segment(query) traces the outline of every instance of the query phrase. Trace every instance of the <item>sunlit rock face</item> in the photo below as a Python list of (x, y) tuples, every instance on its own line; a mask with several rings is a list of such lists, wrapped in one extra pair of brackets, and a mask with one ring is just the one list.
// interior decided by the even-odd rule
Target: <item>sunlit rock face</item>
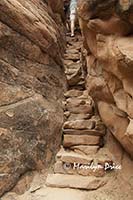
[(133, 30), (133, 2), (129, 0), (126, 1), (122, 0), (108, 0), (104, 1), (98, 0), (79, 0), (78, 5), (78, 11), (80, 19), (80, 26), (82, 30), (82, 34), (84, 41), (84, 46), (86, 50), (86, 54), (87, 76), (86, 78), (88, 91), (97, 103), (100, 115), (102, 119), (108, 128), (132, 158), (133, 156), (133, 122), (132, 124), (133, 116), (133, 49), (133, 36), (132, 38)]
[[(0, 3), (0, 196), (5, 192), (11, 189), (16, 183), (21, 175), (28, 171), (36, 169), (45, 169), (51, 161), (53, 156), (58, 149), (61, 139), (61, 131), (60, 131), (63, 121), (63, 110), (61, 104), (63, 96), (63, 91), (65, 87), (65, 82), (62, 64), (62, 57), (64, 49), (63, 42), (63, 33), (59, 30), (62, 26), (61, 5), (55, 10), (58, 14), (58, 19), (56, 17), (51, 7), (47, 3), (47, 1), (39, 0), (18, 0), (10, 1), (1, 0)], [(60, 23), (57, 25), (57, 19)]]

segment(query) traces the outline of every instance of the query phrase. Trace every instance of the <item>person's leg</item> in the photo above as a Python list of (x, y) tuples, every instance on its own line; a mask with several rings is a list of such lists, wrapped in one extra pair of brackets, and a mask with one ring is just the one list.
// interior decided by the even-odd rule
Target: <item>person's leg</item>
[(74, 36), (75, 24), (75, 19), (71, 19), (71, 36), (73, 37)]

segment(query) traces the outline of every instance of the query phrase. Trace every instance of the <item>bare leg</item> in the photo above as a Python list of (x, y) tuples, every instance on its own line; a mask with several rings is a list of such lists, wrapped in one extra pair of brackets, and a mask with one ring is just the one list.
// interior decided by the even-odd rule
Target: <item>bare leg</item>
[(71, 36), (74, 36), (75, 24), (75, 19), (72, 19), (71, 22)]

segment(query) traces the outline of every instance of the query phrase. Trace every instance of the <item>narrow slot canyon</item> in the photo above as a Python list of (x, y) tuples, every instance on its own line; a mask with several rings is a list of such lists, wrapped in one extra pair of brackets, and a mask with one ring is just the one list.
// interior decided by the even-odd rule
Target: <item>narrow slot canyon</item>
[[(73, 33), (71, 22), (73, 19), (71, 15), (71, 3), (67, 0), (0, 0), (0, 200), (7, 200), (119, 200), (132, 200), (133, 196), (133, 98), (133, 0), (77, 0), (76, 9), (75, 31)], [(65, 2), (68, 10), (65, 10)]]

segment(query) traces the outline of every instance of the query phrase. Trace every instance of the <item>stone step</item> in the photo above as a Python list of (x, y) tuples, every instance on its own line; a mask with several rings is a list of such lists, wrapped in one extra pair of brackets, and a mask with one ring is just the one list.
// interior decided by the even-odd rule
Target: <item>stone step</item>
[(79, 90), (78, 90), (72, 89), (74, 90), (69, 90), (63, 95), (67, 98), (74, 97), (77, 97), (83, 95), (83, 91)]
[(83, 130), (87, 130), (85, 129), (90, 130), (95, 128), (95, 121), (89, 120), (74, 120), (72, 121), (66, 121), (63, 126), (63, 129), (70, 129)]
[(110, 165), (112, 164), (114, 159), (113, 159), (112, 155), (108, 152), (107, 154), (106, 151), (103, 147), (103, 150), (100, 150), (96, 153), (94, 153), (86, 155), (82, 153), (78, 153), (71, 150), (66, 150), (63, 148), (62, 147), (58, 153), (57, 153), (56, 157), (56, 161), (61, 161), (65, 163), (69, 163), (73, 164), (75, 163), (88, 165), (89, 164), (99, 165), (98, 164), (104, 167), (106, 163), (110, 164)]
[(86, 165), (75, 163), (74, 164), (70, 163), (63, 162), (61, 161), (57, 161), (54, 166), (54, 173), (63, 174), (71, 174), (75, 175), (78, 174), (76, 175), (88, 176), (103, 177), (106, 173), (106, 171), (105, 171), (103, 166), (101, 165), (95, 165), (91, 163), (90, 165), (86, 164)]
[(94, 154), (90, 156), (84, 155), (77, 153), (73, 152), (75, 151), (69, 151), (71, 150), (67, 151), (63, 149), (65, 148), (61, 148), (59, 152), (57, 153), (56, 157), (56, 161), (61, 161), (66, 163), (70, 163), (74, 164), (75, 163), (86, 164), (90, 163), (89, 164), (93, 161), (95, 156)]
[[(79, 132), (81, 132), (82, 129), (82, 133), (84, 132), (85, 134), (85, 131), (88, 135), (87, 130), (90, 130), (90, 135), (92, 130), (92, 135), (93, 133), (93, 132), (97, 132), (97, 135), (99, 132), (99, 134), (104, 136), (106, 133), (106, 128), (102, 121), (98, 120), (97, 120), (93, 117), (92, 113), (78, 113), (76, 116), (76, 113), (71, 113), (69, 110), (69, 114), (68, 117), (69, 117), (65, 123), (64, 124), (62, 128), (65, 134), (66, 133), (68, 132), (68, 134), (73, 133), (71, 134), (76, 134), (76, 132), (78, 136)], [(86, 119), (82, 119), (81, 117), (83, 116), (87, 118)], [(66, 108), (67, 106), (65, 102), (65, 104), (65, 110), (66, 112)], [(78, 120), (78, 116), (79, 114), (79, 118)], [(66, 131), (64, 130), (67, 129)], [(76, 117), (77, 115), (77, 119)]]
[[(63, 61), (65, 68), (71, 66), (73, 64), (78, 64), (76, 63), (71, 60), (65, 60)], [(75, 69), (76, 67), (78, 65), (75, 65)]]
[(66, 54), (75, 54), (79, 53), (79, 50), (75, 49), (66, 49)]
[(100, 136), (104, 136), (105, 135), (105, 131), (100, 131), (93, 129), (91, 130), (87, 129), (83, 130), (69, 129), (62, 129), (62, 130), (64, 134), (66, 134), (70, 135), (68, 134), (73, 135), (89, 135)]
[(79, 51), (81, 50), (82, 42), (80, 42), (76, 43), (78, 42), (75, 43), (71, 42), (67, 45), (67, 49), (71, 50), (69, 49), (75, 49)]
[(72, 90), (68, 90), (64, 95), (66, 98), (70, 98), (77, 97), (81, 99), (85, 99), (90, 100), (94, 105), (94, 102), (90, 96), (89, 95), (87, 90), (82, 90), (70, 89)]
[(88, 103), (84, 104), (85, 105), (81, 104), (80, 104), (76, 106), (71, 106), (67, 104), (66, 105), (66, 110), (67, 110), (74, 114), (93, 114), (94, 113), (93, 106)]
[(93, 114), (94, 109), (94, 105), (92, 99), (88, 97), (89, 98), (84, 99), (86, 98), (83, 98), (83, 95), (79, 97), (75, 97), (66, 99), (66, 109), (72, 113), (79, 114), (81, 113), (82, 115), (82, 113), (87, 114)]
[(52, 187), (67, 188), (83, 189), (86, 190), (95, 190), (103, 186), (107, 183), (107, 179), (103, 178), (97, 178), (92, 176), (88, 177), (77, 175), (73, 175), (57, 174), (49, 174), (46, 180), (46, 186)]
[(71, 71), (75, 71), (80, 68), (82, 73), (82, 68), (81, 70), (82, 66), (81, 63), (77, 61), (78, 62), (71, 62), (73, 63), (68, 62), (68, 65), (65, 65), (65, 69), (66, 75), (69, 71), (70, 70)]
[(97, 145), (101, 146), (102, 144), (102, 137), (98, 136), (88, 135), (66, 135), (65, 133), (63, 143), (64, 148), (65, 147), (69, 147), (77, 145)]
[[(69, 113), (67, 120), (69, 121), (80, 120), (86, 120), (91, 119), (91, 118), (93, 114), (86, 113), (88, 114), (84, 113), (77, 113), (79, 114), (72, 113), (68, 111)], [(65, 114), (64, 113), (64, 115), (65, 115)]]
[(64, 55), (64, 59), (67, 60), (77, 61), (80, 60), (80, 56), (79, 53), (71, 54), (72, 53), (67, 54), (69, 53), (65, 54)]
[(78, 68), (74, 69), (67, 69), (65, 70), (66, 78), (74, 74), (74, 75), (77, 74), (80, 76), (82, 73), (81, 68)]

